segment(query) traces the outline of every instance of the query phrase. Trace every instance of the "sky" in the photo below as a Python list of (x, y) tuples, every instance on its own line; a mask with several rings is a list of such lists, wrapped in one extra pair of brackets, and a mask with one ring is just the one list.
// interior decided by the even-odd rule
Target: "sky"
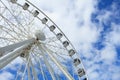
[[(81, 58), (88, 75), (89, 80), (120, 80), (120, 0), (38, 0), (34, 1), (31, 1), (38, 7), (48, 15), (60, 28), (66, 35), (73, 44), (79, 54), (80, 59)], [(0, 73), (0, 80), (10, 80), (12, 76), (14, 75), (8, 72), (3, 72), (5, 73)], [(6, 75), (8, 75), (8, 77), (3, 77)]]

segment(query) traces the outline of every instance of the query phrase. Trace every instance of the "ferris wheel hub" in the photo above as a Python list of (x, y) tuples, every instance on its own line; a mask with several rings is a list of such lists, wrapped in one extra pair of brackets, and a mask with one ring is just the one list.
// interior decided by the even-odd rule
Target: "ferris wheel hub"
[(44, 34), (41, 30), (37, 30), (35, 34), (37, 40), (41, 40), (42, 41), (46, 40), (46, 38)]

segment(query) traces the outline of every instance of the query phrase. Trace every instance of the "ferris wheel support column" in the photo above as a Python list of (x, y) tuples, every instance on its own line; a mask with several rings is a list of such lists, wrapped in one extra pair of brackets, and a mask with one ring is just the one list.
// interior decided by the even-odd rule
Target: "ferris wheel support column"
[(69, 80), (75, 80), (73, 78), (68, 72), (61, 64), (54, 56), (54, 55), (51, 54), (54, 53), (43, 45), (38, 45), (40, 48), (44, 50), (44, 53), (45, 51), (52, 60), (60, 69), (68, 79)]
[(28, 44), (32, 42), (35, 42), (35, 38), (31, 38), (31, 39), (26, 40), (16, 43), (3, 47), (0, 48), (0, 56), (1, 54), (0, 58), (1, 57), (5, 55), (7, 55), (7, 53), (8, 53), (26, 44)]
[(19, 47), (13, 51), (8, 53), (9, 54), (7, 54), (0, 58), (0, 69), (2, 69), (4, 67), (16, 58), (27, 48), (32, 45), (32, 43), (36, 42), (35, 41), (31, 41), (27, 44), (23, 44), (25, 45)]

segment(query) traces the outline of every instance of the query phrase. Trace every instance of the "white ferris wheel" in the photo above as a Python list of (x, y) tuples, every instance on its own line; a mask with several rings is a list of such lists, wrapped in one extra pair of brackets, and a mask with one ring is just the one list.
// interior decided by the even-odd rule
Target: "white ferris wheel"
[(15, 76), (14, 80), (88, 80), (85, 70), (85, 69), (75, 49), (70, 41), (55, 23), (42, 11), (31, 2), (32, 1), (26, 0), (0, 0), (0, 70), (3, 70), (10, 64), (18, 58), (22, 60), (17, 64), (16, 65), (13, 73)]

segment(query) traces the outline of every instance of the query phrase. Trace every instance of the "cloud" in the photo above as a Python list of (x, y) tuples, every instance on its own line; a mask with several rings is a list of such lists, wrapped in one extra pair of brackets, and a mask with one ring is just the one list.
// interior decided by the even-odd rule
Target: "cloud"
[[(103, 50), (102, 50), (100, 54), (101, 54), (101, 57), (102, 61), (103, 61), (107, 63), (105, 64), (109, 63), (112, 64), (112, 62), (114, 62), (116, 60), (117, 54), (114, 46), (109, 44), (107, 45), (106, 46)], [(106, 61), (107, 61), (108, 62), (106, 62)]]
[(0, 79), (3, 80), (13, 80), (14, 79), (14, 75), (13, 75), (9, 72), (5, 71), (0, 74)]
[(108, 41), (112, 44), (116, 46), (119, 46), (120, 44), (120, 35), (119, 37), (120, 33), (120, 25), (118, 24), (112, 23), (112, 30), (107, 36), (107, 40), (108, 38), (107, 42)]

